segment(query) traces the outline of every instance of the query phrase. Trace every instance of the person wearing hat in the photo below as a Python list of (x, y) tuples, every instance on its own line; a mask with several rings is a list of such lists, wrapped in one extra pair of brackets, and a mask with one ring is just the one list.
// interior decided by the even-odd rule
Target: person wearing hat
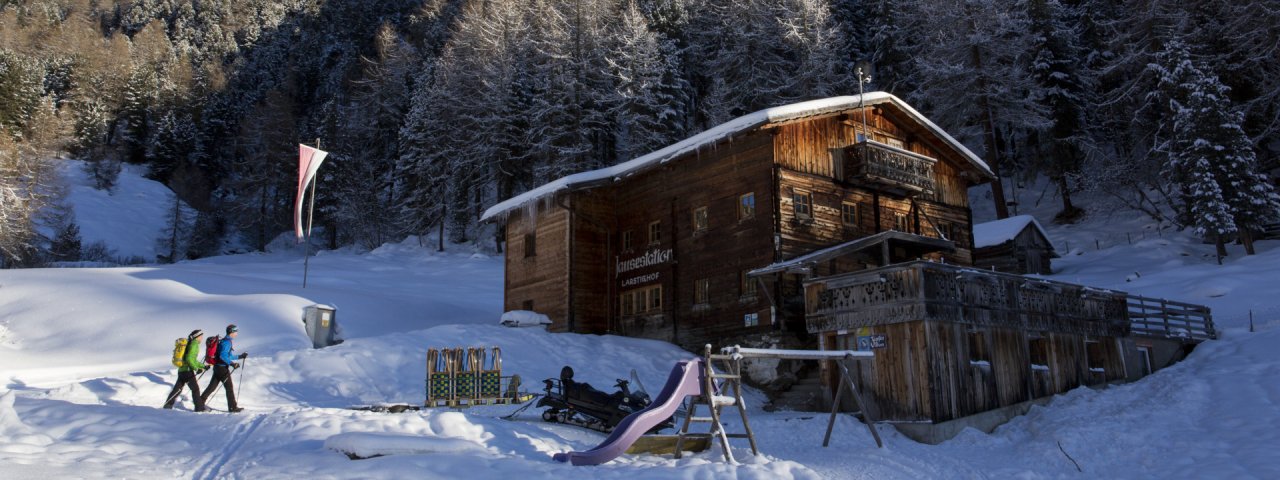
[(185, 385), (191, 390), (196, 412), (208, 411), (202, 396), (201, 396), (197, 380), (197, 375), (205, 370), (209, 366), (201, 361), (200, 348), (202, 344), (203, 331), (196, 329), (189, 334), (186, 348), (184, 352), (182, 364), (179, 368), (178, 379), (168, 396), (163, 408), (172, 410)]
[(229, 412), (239, 412), (244, 409), (239, 407), (235, 398), (234, 387), (231, 374), (233, 370), (240, 367), (240, 363), (235, 361), (247, 358), (247, 353), (242, 353), (236, 357), (234, 353), (233, 339), (238, 336), (238, 329), (236, 325), (232, 324), (226, 327), (226, 335), (218, 344), (215, 363), (213, 367), (213, 378), (202, 394), (202, 401), (206, 402), (219, 384), (225, 389)]

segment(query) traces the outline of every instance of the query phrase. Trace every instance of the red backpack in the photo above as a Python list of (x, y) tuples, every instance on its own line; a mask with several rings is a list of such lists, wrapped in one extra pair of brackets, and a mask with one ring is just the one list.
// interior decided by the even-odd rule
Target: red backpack
[(206, 340), (206, 353), (204, 362), (209, 365), (214, 365), (217, 363), (218, 355), (218, 348), (222, 337), (216, 335), (207, 339)]

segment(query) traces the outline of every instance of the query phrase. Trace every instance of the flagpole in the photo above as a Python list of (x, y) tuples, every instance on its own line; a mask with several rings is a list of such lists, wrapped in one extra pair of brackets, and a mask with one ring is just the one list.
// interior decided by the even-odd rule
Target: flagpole
[[(311, 192), (309, 206), (307, 227), (305, 236), (304, 257), (304, 276), (302, 288), (306, 288), (307, 280), (309, 269), (309, 250), (313, 217), (316, 184), (319, 178), (313, 178), (311, 184)], [(321, 150), (320, 139), (319, 136), (316, 140), (316, 150)]]

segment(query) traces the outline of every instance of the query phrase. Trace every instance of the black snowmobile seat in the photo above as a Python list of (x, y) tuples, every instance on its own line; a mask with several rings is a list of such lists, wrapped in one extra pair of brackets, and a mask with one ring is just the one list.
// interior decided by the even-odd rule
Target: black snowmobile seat
[(602, 407), (616, 404), (620, 397), (620, 394), (610, 394), (596, 389), (589, 384), (584, 382), (580, 383), (573, 380), (574, 372), (570, 366), (566, 366), (562, 368), (560, 377), (562, 390), (566, 398), (571, 398), (597, 405)]

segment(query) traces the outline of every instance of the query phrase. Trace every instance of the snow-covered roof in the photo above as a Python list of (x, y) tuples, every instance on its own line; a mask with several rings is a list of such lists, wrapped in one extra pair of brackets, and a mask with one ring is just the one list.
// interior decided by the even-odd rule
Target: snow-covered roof
[(1033, 225), (1049, 244), (1049, 249), (1054, 249), (1047, 233), (1034, 217), (1030, 215), (1019, 215), (1000, 220), (982, 223), (974, 225), (974, 242), (975, 248), (982, 248), (1001, 244), (1012, 240), (1029, 225)]
[(556, 192), (568, 189), (586, 188), (606, 183), (615, 182), (665, 163), (684, 154), (729, 138), (736, 134), (757, 128), (766, 124), (837, 112), (862, 106), (891, 103), (952, 147), (985, 175), (993, 178), (994, 174), (983, 160), (913, 108), (894, 95), (884, 92), (870, 92), (863, 95), (843, 96), (809, 101), (765, 109), (739, 117), (651, 153), (610, 167), (568, 175), (496, 204), (485, 211), (481, 220), (486, 221)]

